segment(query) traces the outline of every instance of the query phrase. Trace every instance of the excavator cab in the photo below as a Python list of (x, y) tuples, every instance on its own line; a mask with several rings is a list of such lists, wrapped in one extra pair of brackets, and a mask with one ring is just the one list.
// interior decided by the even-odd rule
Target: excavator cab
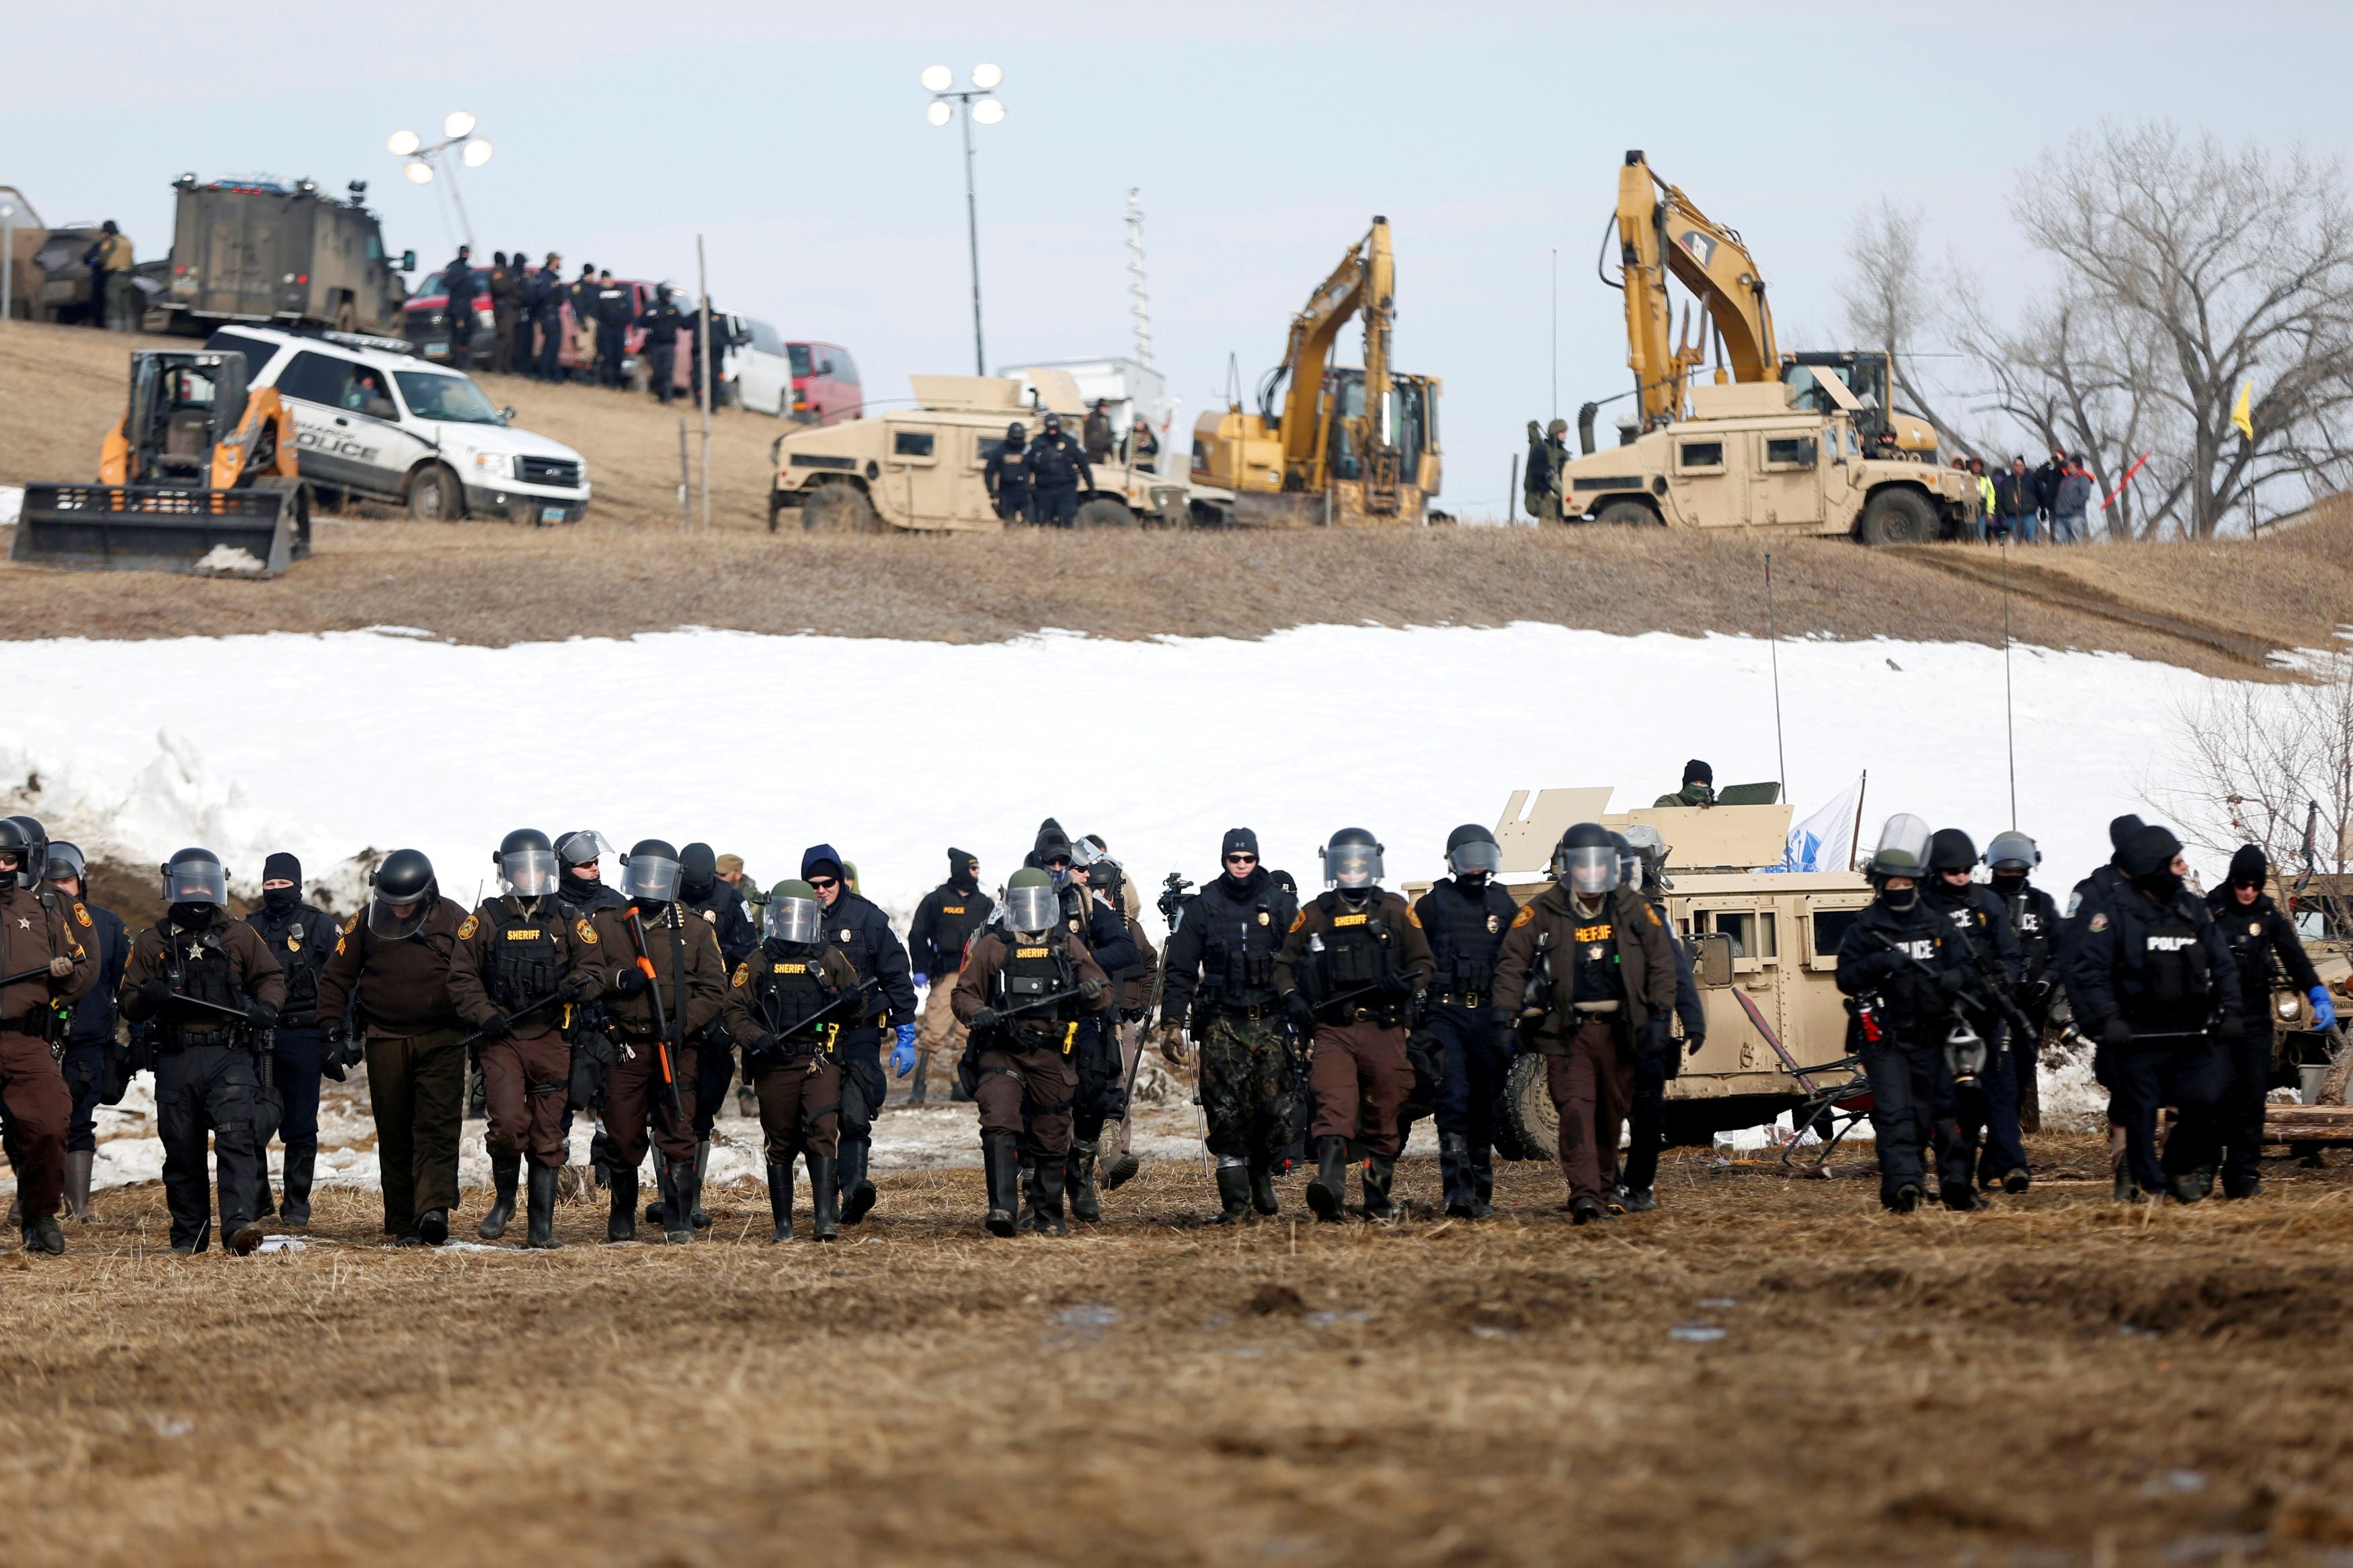
[(210, 484), (216, 451), (242, 421), (248, 399), (247, 363), (242, 354), (143, 353), (134, 355), (131, 399), (124, 423), (101, 453), (101, 478), (115, 482), (154, 484)]
[(1893, 405), (1890, 356), (1885, 351), (1800, 352), (1783, 358), (1780, 379), (1791, 388), (1791, 406), (1830, 417), (1842, 405), (1820, 385), (1822, 378), (1831, 376), (1842, 384), (1859, 408), (1852, 411), (1854, 426), (1867, 453), (1876, 456), (1912, 458), (1935, 463), (1938, 444), (1935, 430), (1924, 418)]

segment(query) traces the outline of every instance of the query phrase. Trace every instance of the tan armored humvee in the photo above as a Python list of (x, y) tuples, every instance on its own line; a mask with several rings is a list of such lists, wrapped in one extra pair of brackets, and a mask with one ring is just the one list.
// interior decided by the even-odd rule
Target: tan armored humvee
[[(944, 375), (913, 375), (913, 408), (881, 407), (862, 419), (786, 432), (771, 446), (775, 469), (768, 514), (771, 532), (794, 520), (811, 531), (874, 531), (883, 528), (934, 531), (997, 531), (1003, 530), (984, 482), (986, 467), (1017, 421), (1034, 437), (1046, 410), (1060, 414), (1074, 437), (1084, 409), (1074, 382), (1065, 372), (1031, 371), (1044, 403), (1043, 411), (1022, 402), (1020, 382), (1008, 378)], [(1092, 465), (1092, 489), (1082, 491), (1076, 522), (1081, 528), (1187, 522), (1193, 487), (1182, 474), (1161, 475), (1119, 464)]]
[(1906, 457), (1872, 455), (1894, 449), (1866, 441), (1865, 431), (1876, 426), (1842, 380), (1825, 374), (1800, 392), (1786, 381), (1693, 386), (1687, 394), (1692, 416), (1635, 437), (1630, 443), (1567, 460), (1560, 477), (1563, 517), (1608, 524), (1753, 529), (1804, 535), (1850, 536), (1870, 544), (1918, 543), (1968, 532), (1978, 510), (1975, 479), (1960, 470)]
[[(1649, 824), (1667, 841), (1668, 915), (1690, 949), (1708, 1028), (1700, 1055), (1681, 1057), (1680, 1076), (1667, 1084), (1667, 1137), (1670, 1143), (1707, 1143), (1715, 1131), (1767, 1124), (1810, 1098), (1774, 1045), (1802, 1068), (1845, 1058), (1848, 1018), (1833, 978), (1837, 952), (1848, 927), (1873, 896), (1865, 878), (1850, 870), (1803, 872), (1758, 871), (1781, 860), (1792, 813), (1788, 805), (1658, 807), (1608, 813), (1609, 787), (1514, 791), (1494, 831), (1503, 860), (1498, 877), (1522, 904), (1550, 886), (1550, 855), (1569, 826), (1588, 820), (1620, 831), (1630, 824)], [(1540, 1058), (1516, 1058), (1506, 1091), (1506, 1120), (1521, 1158), (1552, 1158), (1556, 1149), (1557, 1121)]]

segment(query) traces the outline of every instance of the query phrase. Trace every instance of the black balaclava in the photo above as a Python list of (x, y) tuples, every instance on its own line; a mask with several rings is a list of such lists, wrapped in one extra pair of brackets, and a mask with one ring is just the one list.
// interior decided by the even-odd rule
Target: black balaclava
[(299, 858), (290, 853), (279, 852), (269, 855), (265, 859), (264, 882), (283, 879), (293, 885), (285, 889), (265, 889), (263, 894), (264, 907), (274, 912), (285, 912), (301, 904), (302, 875)]
[(2170, 868), (2172, 860), (2180, 853), (2181, 844), (2170, 831), (2161, 826), (2145, 826), (2129, 837), (2123, 849), (2121, 868), (2138, 889), (2158, 901), (2169, 901), (2180, 889), (2183, 879)]
[(949, 865), (947, 883), (960, 893), (968, 896), (978, 890), (974, 870), (977, 858), (969, 852), (952, 847), (947, 851)]

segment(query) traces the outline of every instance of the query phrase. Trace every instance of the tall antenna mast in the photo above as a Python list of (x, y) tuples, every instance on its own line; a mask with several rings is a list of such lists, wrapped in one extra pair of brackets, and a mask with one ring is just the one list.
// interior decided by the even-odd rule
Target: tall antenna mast
[(1149, 369), (1152, 365), (1152, 342), (1143, 239), (1143, 215), (1140, 203), (1140, 188), (1131, 186), (1126, 193), (1126, 221), (1131, 295), (1136, 354), (1139, 363)]

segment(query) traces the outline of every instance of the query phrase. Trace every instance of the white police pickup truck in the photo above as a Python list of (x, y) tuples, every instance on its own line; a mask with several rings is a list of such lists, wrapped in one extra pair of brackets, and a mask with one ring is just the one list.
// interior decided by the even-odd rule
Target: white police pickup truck
[(242, 353), (248, 363), (248, 386), (277, 388), (295, 422), (300, 472), (332, 505), (335, 491), (403, 505), (419, 521), (494, 516), (538, 524), (576, 522), (584, 516), (591, 494), (584, 459), (567, 446), (509, 425), (512, 411), (495, 408), (469, 375), (412, 358), (392, 341), (240, 325), (214, 331), (205, 345), (208, 351)]

